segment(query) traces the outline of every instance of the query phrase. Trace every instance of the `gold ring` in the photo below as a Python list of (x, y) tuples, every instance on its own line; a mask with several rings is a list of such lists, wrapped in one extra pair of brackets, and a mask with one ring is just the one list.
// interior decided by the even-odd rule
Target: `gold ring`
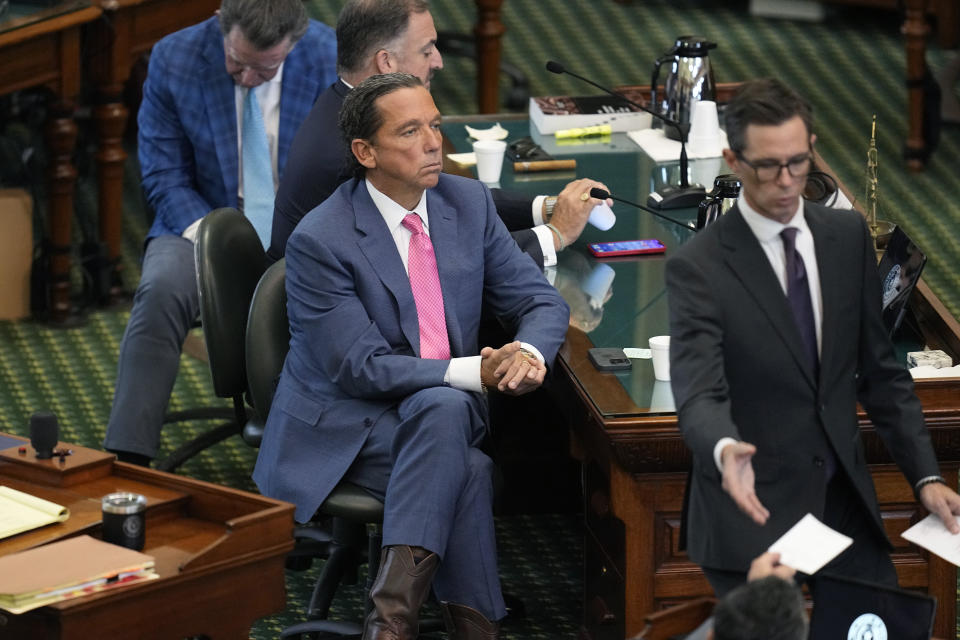
[(581, 201), (585, 202), (589, 200), (590, 196), (588, 192), (583, 192), (580, 197)]

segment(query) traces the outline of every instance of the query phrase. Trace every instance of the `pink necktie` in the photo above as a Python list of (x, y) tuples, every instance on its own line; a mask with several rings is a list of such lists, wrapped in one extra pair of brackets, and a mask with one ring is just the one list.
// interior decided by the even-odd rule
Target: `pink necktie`
[(408, 273), (417, 310), (420, 336), (420, 357), (434, 359), (450, 359), (449, 342), (446, 329), (442, 293), (433, 246), (428, 235), (424, 233), (420, 217), (415, 212), (404, 217), (402, 225), (412, 232), (409, 244), (408, 257)]

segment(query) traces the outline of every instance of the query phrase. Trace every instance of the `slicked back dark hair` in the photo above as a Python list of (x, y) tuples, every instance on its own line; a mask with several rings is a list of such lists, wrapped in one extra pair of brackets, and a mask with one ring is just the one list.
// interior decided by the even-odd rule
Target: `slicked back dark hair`
[(721, 599), (714, 610), (714, 640), (807, 640), (807, 621), (802, 593), (795, 584), (773, 575), (736, 587)]
[(309, 19), (301, 0), (222, 0), (220, 7), (219, 20), (222, 33), (226, 37), (234, 26), (238, 26), (242, 34), (256, 50), (263, 51), (273, 47), (289, 36), (291, 44), (295, 43), (305, 34), (309, 24)]
[(812, 132), (812, 110), (810, 104), (791, 88), (775, 78), (762, 78), (746, 82), (740, 90), (727, 104), (725, 112), (725, 123), (729, 146), (733, 151), (742, 152), (746, 145), (746, 130), (748, 125), (779, 125), (799, 115), (806, 127), (808, 135)]
[(383, 116), (376, 103), (378, 99), (399, 89), (408, 88), (423, 87), (422, 81), (414, 75), (403, 73), (391, 73), (372, 76), (363, 81), (347, 94), (339, 113), (339, 127), (347, 149), (348, 170), (355, 177), (363, 177), (366, 171), (353, 154), (350, 146), (354, 139), (363, 139), (373, 142), (377, 132), (383, 124)]
[(338, 48), (338, 59), (337, 64), (340, 75), (355, 73), (361, 70), (378, 50), (386, 48), (405, 33), (408, 27), (410, 14), (429, 11), (429, 0), (348, 0), (339, 14), (336, 29)]

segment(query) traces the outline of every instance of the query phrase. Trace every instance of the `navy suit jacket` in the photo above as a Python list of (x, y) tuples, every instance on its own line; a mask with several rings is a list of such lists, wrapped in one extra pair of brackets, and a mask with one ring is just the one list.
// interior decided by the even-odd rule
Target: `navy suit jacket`
[[(879, 536), (885, 535), (858, 425), (857, 404), (859, 400), (911, 485), (926, 476), (940, 473), (911, 377), (896, 359), (880, 311), (881, 291), (874, 250), (865, 221), (857, 212), (835, 210), (805, 202), (804, 214), (814, 240), (822, 296), (822, 344), (818, 378), (803, 355), (799, 331), (781, 286), (761, 246), (736, 207), (685, 244), (665, 264), (670, 312), (671, 374), (680, 430), (694, 457), (685, 515), (688, 555), (701, 566), (745, 572), (751, 561), (808, 512), (822, 519), (827, 485), (824, 463), (831, 448), (839, 466), (848, 475)], [(712, 449), (723, 436), (754, 443), (755, 492), (771, 513), (768, 522), (761, 528), (741, 512), (722, 488)]]
[[(342, 139), (339, 124), (339, 110), (350, 88), (338, 79), (319, 98), (294, 138), (285, 172), (279, 184), (275, 205), (271, 241), (268, 257), (272, 263), (284, 256), (287, 241), (296, 226), (305, 215), (329, 197), (338, 186), (350, 178), (346, 168), (349, 149)], [(542, 268), (544, 259), (537, 235), (529, 228), (533, 226), (532, 198), (527, 195), (507, 192), (496, 189), (492, 193), (498, 213), (520, 247)]]
[[(410, 394), (428, 387), (442, 386), (449, 360), (419, 359), (419, 325), (410, 283), (393, 239), (363, 180), (351, 179), (303, 219), (290, 238), (286, 254), (286, 285), (291, 336), (290, 347), (266, 424), (253, 478), (263, 494), (295, 503), (298, 521), (308, 520), (349, 468), (376, 420)], [(427, 192), (429, 232), (436, 254), (452, 357), (477, 355), (481, 303), (517, 326), (515, 338), (537, 347), (550, 365), (565, 336), (570, 312), (567, 305), (534, 264), (518, 248), (498, 218), (488, 189), (475, 180), (441, 174), (438, 185)], [(481, 394), (475, 394), (481, 416), (486, 414)]]
[[(143, 190), (156, 216), (147, 238), (167, 234), (180, 235), (188, 226), (214, 208), (238, 205), (238, 133), (233, 78), (226, 72), (223, 38), (217, 17), (213, 17), (163, 38), (153, 47), (138, 117), (139, 132), (138, 147)], [(294, 134), (325, 87), (336, 78), (336, 39), (334, 29), (312, 20), (306, 33), (285, 59), (281, 92), (278, 149), (278, 170), (282, 173)]]

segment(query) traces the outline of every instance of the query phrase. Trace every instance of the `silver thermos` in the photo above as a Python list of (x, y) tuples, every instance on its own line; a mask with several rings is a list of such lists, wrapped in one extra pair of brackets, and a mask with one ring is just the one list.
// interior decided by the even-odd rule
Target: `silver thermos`
[[(651, 107), (670, 119), (681, 124), (689, 124), (694, 103), (701, 100), (716, 101), (716, 87), (707, 51), (718, 46), (700, 36), (687, 35), (678, 37), (673, 48), (654, 62), (651, 84)], [(661, 95), (658, 90), (658, 83), (661, 66), (668, 63), (669, 67), (664, 79), (664, 89)], [(670, 139), (678, 139), (676, 128), (667, 126), (664, 131)]]

